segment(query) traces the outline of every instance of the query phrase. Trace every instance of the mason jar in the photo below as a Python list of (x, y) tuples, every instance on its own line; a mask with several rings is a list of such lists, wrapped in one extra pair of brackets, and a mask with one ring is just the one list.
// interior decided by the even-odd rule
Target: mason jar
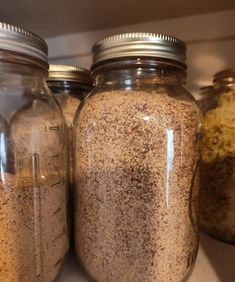
[(200, 109), (202, 113), (203, 114), (204, 114), (206, 110), (209, 106), (209, 105), (212, 101), (213, 95), (213, 86), (211, 85), (207, 85), (209, 86), (204, 86), (200, 88), (199, 92), (199, 96), (198, 103)]
[(63, 65), (55, 65), (51, 64), (49, 68), (49, 75), (47, 81), (47, 83), (59, 104), (61, 108), (67, 123), (69, 131), (69, 153), (70, 161), (69, 165), (70, 171), (70, 187), (72, 190), (73, 182), (73, 171), (72, 148), (72, 134), (73, 120), (77, 109), (82, 101), (92, 88), (92, 80), (91, 75), (89, 71), (75, 66)]
[(73, 121), (75, 113), (78, 107), (87, 94), (91, 91), (92, 87), (92, 80), (90, 72), (88, 70), (74, 66), (66, 65), (56, 65), (51, 64), (49, 68), (49, 75), (47, 79), (47, 83), (49, 87), (55, 96), (60, 105), (65, 117), (67, 123), (70, 128), (72, 128)]
[(235, 68), (231, 68), (215, 74), (214, 81), (213, 102), (204, 114), (203, 121), (202, 157), (201, 184), (201, 217), (200, 221), (201, 227), (206, 233), (220, 240), (235, 244)]
[(46, 78), (48, 73), (47, 52), (47, 45), (40, 37), (26, 30), (0, 22), (0, 178), (0, 278), (1, 282), (17, 282), (21, 281), (28, 282), (36, 281), (45, 282), (54, 281), (58, 275), (68, 248), (67, 231), (67, 158), (66, 129), (62, 114), (55, 100), (46, 85)]
[(93, 49), (92, 73), (95, 79), (95, 87), (77, 113), (74, 122), (74, 145), (75, 167), (74, 173), (76, 189), (75, 202), (75, 240), (76, 253), (81, 263), (93, 279), (100, 282), (113, 281), (117, 282), (168, 281), (180, 282), (186, 277), (192, 267), (196, 257), (198, 248), (198, 176), (199, 146), (198, 142), (200, 123), (200, 112), (193, 97), (182, 86), (186, 73), (186, 48), (184, 43), (177, 39), (166, 35), (147, 33), (129, 33), (113, 36), (96, 43)]

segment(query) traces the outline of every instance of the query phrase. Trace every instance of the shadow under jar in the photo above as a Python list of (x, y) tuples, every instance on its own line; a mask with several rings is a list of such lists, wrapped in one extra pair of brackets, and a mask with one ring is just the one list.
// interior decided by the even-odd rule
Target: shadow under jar
[(198, 133), (200, 122), (200, 112), (193, 98), (182, 86), (186, 74), (185, 57), (186, 48), (183, 42), (168, 36), (144, 33), (117, 35), (97, 43), (93, 49), (94, 53), (92, 71), (95, 78), (95, 87), (78, 113), (74, 123), (75, 149), (75, 175), (76, 187), (75, 224), (76, 254), (91, 277), (100, 282), (144, 282), (182, 281), (187, 275), (195, 260), (198, 247), (197, 207), (198, 201), (198, 179), (196, 173), (199, 158)]
[(41, 38), (27, 31), (4, 23), (0, 23), (0, 282), (30, 282), (34, 281), (47, 282), (55, 281), (61, 268), (66, 253), (68, 249), (67, 226), (67, 159), (66, 130), (62, 114), (54, 98), (46, 85), (46, 79), (48, 71), (47, 56), (47, 45)]
[(214, 77), (214, 90), (211, 98), (213, 101), (210, 106), (204, 114), (203, 119), (202, 159), (201, 180), (201, 193), (200, 197), (201, 205), (201, 213), (200, 224), (203, 230), (208, 234), (220, 240), (235, 244), (235, 68), (217, 73)]

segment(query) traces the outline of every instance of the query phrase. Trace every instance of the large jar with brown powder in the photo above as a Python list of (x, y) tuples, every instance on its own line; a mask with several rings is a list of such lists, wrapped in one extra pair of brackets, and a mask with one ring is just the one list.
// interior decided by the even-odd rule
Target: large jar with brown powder
[(75, 222), (76, 253), (84, 267), (95, 280), (101, 282), (154, 282), (172, 281), (179, 282), (187, 276), (195, 260), (198, 247), (197, 207), (198, 201), (198, 181), (196, 173), (199, 159), (198, 144), (198, 133), (200, 122), (199, 110), (193, 98), (182, 86), (186, 74), (185, 57), (186, 49), (184, 43), (179, 40), (169, 36), (145, 33), (133, 33), (114, 36), (97, 43), (93, 49), (93, 60), (92, 71), (95, 78), (95, 87), (79, 112), (75, 121), (75, 169), (76, 191)]
[(214, 77), (214, 83), (213, 100), (203, 117), (202, 167), (201, 174), (201, 219), (200, 221), (202, 229), (208, 234), (218, 239), (235, 244), (235, 67), (218, 73)]
[(76, 111), (80, 104), (92, 88), (92, 79), (89, 71), (75, 66), (63, 65), (50, 65), (49, 70), (49, 75), (47, 81), (49, 87), (55, 96), (62, 110), (68, 126), (69, 130), (69, 136), (70, 168), (70, 187), (73, 187), (72, 180), (73, 163), (72, 158), (72, 133), (73, 121)]
[(67, 147), (66, 128), (62, 114), (55, 100), (46, 85), (46, 78), (48, 73), (47, 54), (47, 45), (40, 37), (25, 30), (0, 22), (0, 135), (0, 282), (32, 282), (36, 281), (45, 282), (55, 281), (61, 268), (66, 253), (68, 249), (67, 230)]

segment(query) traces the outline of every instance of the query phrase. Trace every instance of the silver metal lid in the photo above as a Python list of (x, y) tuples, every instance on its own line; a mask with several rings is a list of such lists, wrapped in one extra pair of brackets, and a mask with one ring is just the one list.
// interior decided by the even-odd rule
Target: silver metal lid
[(93, 65), (102, 61), (110, 59), (125, 57), (155, 57), (168, 59), (176, 61), (184, 64), (186, 60), (186, 45), (180, 40), (171, 36), (166, 35), (162, 34), (148, 33), (136, 32), (138, 33), (128, 33), (116, 35), (107, 38), (96, 43), (92, 49), (93, 53)]
[(47, 62), (48, 48), (46, 43), (42, 38), (31, 32), (21, 28), (6, 23), (0, 22), (0, 50), (4, 50), (16, 52), (25, 55), (32, 57), (45, 62), (46, 64)]
[(93, 86), (92, 85), (92, 78), (90, 73), (88, 70), (74, 66), (66, 65), (55, 64), (51, 64), (49, 67), (49, 75), (47, 80), (50, 81), (70, 81), (77, 82), (89, 85)]

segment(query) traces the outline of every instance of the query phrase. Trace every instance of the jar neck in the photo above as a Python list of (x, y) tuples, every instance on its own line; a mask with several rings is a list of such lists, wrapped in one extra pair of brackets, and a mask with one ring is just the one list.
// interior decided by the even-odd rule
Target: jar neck
[(88, 92), (92, 89), (91, 86), (84, 84), (72, 81), (63, 81), (53, 80), (49, 80), (48, 79), (47, 84), (52, 92), (56, 95), (66, 94), (69, 95), (76, 97), (80, 99), (84, 98)]
[(146, 87), (150, 87), (154, 85), (180, 85), (184, 83), (186, 75), (186, 69), (182, 66), (180, 67), (176, 64), (172, 62), (166, 61), (159, 61), (151, 59), (145, 59), (135, 58), (137, 59), (121, 60), (106, 62), (93, 69), (93, 73), (95, 80), (95, 86), (97, 87), (120, 88), (128, 89)]

